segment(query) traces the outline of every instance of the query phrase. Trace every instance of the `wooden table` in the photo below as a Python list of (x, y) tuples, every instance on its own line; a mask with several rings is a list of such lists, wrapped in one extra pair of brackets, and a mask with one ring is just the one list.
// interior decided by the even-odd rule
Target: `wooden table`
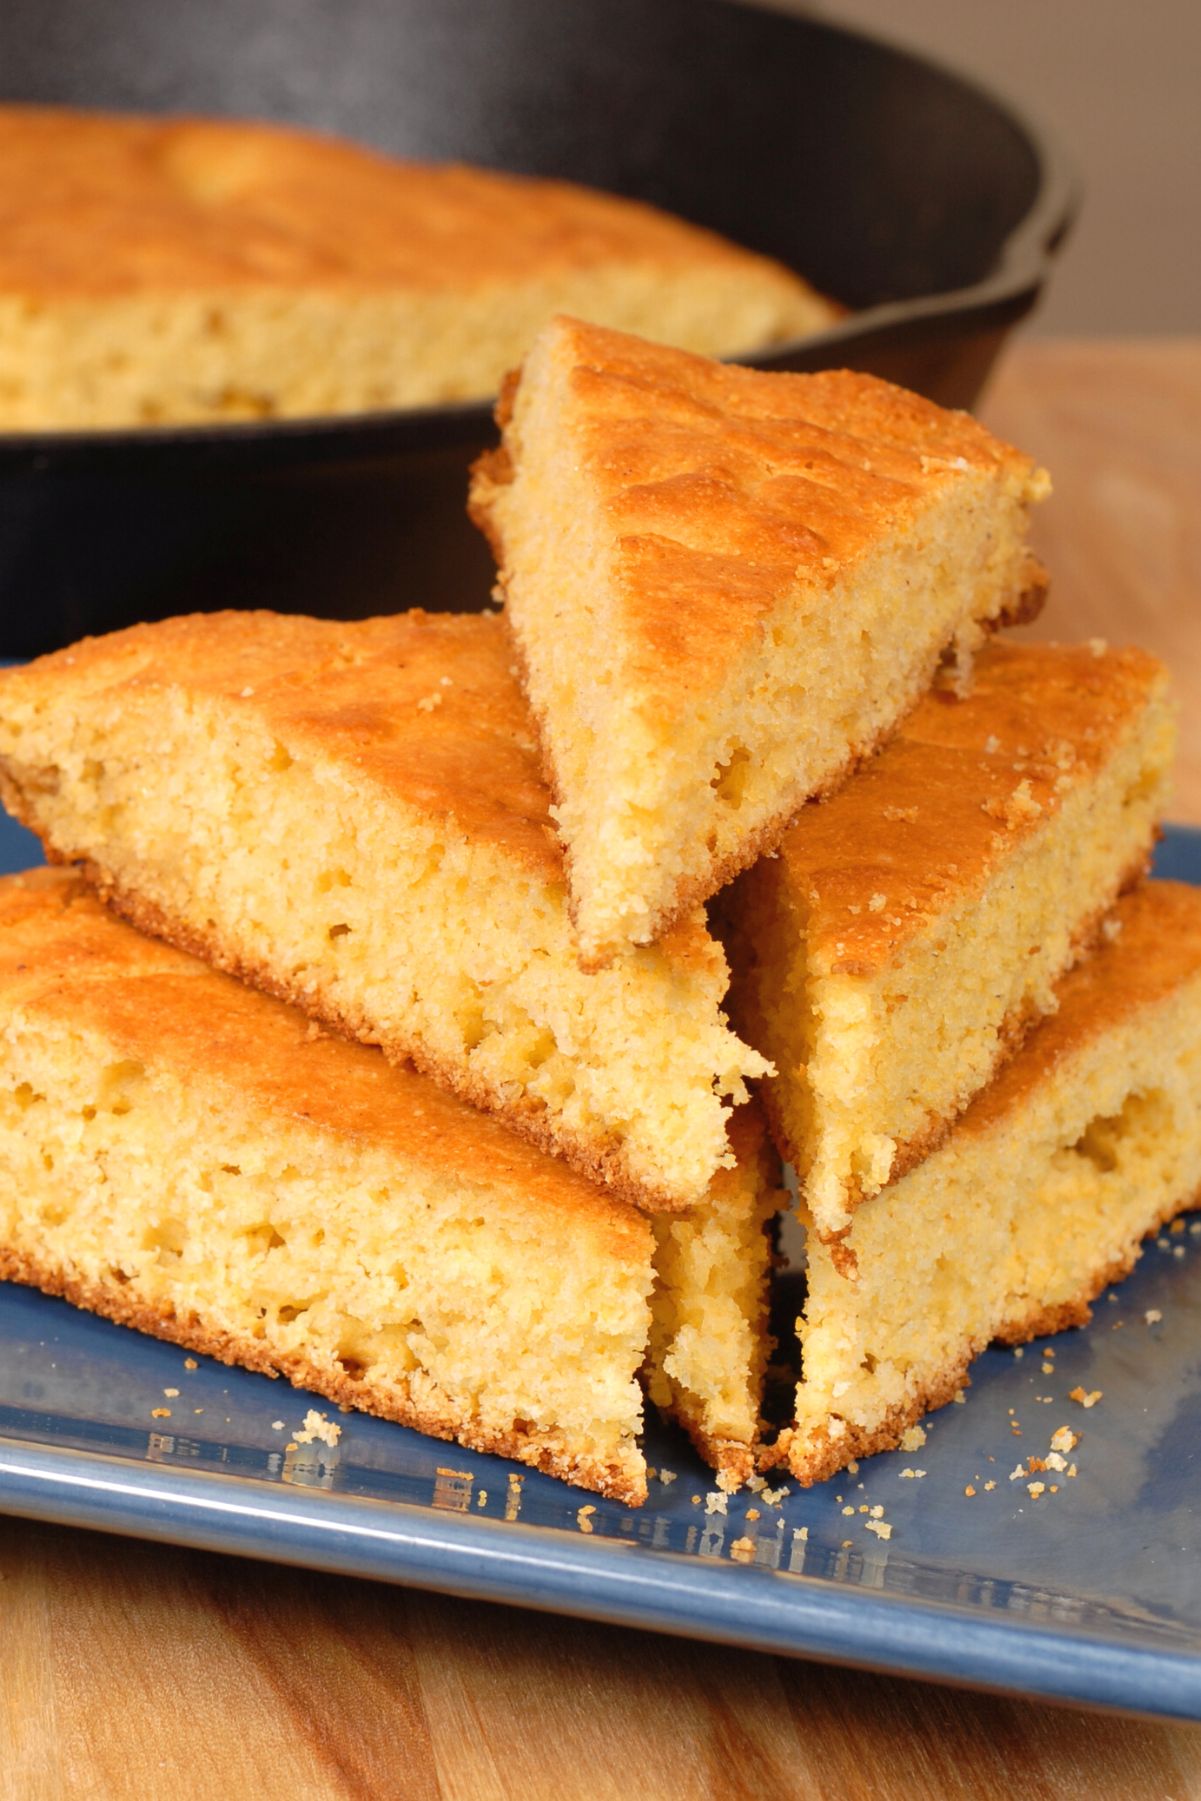
[[(1172, 1797), (1201, 1796), (1201, 1734), (976, 1695), (36, 1525), (0, 1520), (0, 1798), (4, 1801), (153, 1796), (175, 1801), (431, 1798), (698, 1798), (1011, 1796)], [(983, 408), (991, 423), (1049, 463), (1057, 486), (1038, 535), (1055, 580), (1043, 635), (1139, 640), (1173, 663), (1184, 702), (1184, 746), (1174, 815), (1201, 820), (1201, 340), (1150, 345), (1037, 343), (1015, 351)]]

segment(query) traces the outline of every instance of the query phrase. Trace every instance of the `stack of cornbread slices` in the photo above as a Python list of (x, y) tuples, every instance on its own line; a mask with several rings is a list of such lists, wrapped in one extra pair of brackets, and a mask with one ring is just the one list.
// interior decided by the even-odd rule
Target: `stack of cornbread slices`
[[(1139, 1239), (1201, 1189), (1201, 894), (1142, 879), (1163, 805), (1174, 734), (1163, 670), (1139, 651), (1009, 644), (988, 634), (1038, 607), (1046, 583), (1024, 539), (1045, 475), (978, 425), (865, 376), (766, 376), (556, 319), (501, 402), (502, 445), (475, 473), (471, 506), (498, 553), (504, 617), (403, 616), (348, 624), (249, 613), (170, 620), (91, 641), (0, 676), (0, 790), (63, 871), (0, 883), (0, 1269), (119, 1319), (480, 1449), (494, 1449), (632, 1502), (646, 1495), (641, 1391), (681, 1422), (726, 1487), (780, 1461), (808, 1483), (879, 1447), (959, 1389), (982, 1346), (1084, 1318), (1095, 1291), (1136, 1257)], [(807, 1238), (808, 1287), (794, 1422), (770, 1444), (761, 1419), (774, 1220), (784, 1204), (780, 1157), (795, 1165)]]

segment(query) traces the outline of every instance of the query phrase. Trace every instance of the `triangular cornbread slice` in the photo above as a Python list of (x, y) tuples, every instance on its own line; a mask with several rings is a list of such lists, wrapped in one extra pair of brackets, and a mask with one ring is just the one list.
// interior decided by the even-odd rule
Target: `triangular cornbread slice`
[(1058, 1007), (971, 1107), (939, 1150), (856, 1212), (847, 1240), (857, 1262), (858, 1280), (847, 1282), (830, 1250), (814, 1237), (807, 1248), (805, 1316), (798, 1322), (802, 1361), (795, 1426), (782, 1436), (775, 1453), (804, 1484), (821, 1480), (870, 1452), (896, 1447), (925, 1412), (949, 1401), (967, 1384), (968, 1363), (994, 1339), (1015, 1344), (1089, 1320), (1091, 1300), (1132, 1268), (1144, 1236), (1201, 1198), (1201, 890), (1153, 881), (1119, 902), (1116, 934), (1058, 985)]
[(483, 1451), (494, 1451), (636, 1504), (645, 1494), (639, 1377), (650, 1324), (653, 1232), (646, 1218), (413, 1072), (393, 1067), (378, 1052), (314, 1029), (302, 1015), (119, 922), (68, 872), (42, 871), (0, 881), (0, 1276), (33, 1283), (119, 1321), (246, 1367), (283, 1375), (325, 1396)]
[(1175, 741), (1175, 715), (1163, 666), (1138, 649), (993, 643), (979, 655), (968, 696), (941, 682), (918, 704), (889, 744), (830, 799), (806, 807), (779, 847), (721, 896), (727, 949), (736, 974), (731, 1002), (736, 1024), (777, 1066), (764, 1091), (780, 1150), (794, 1162), (811, 1216), (826, 1239), (845, 1231), (853, 1208), (927, 1155), (1036, 1020), (1055, 1006), (1053, 984), (1093, 941), (1115, 899), (1147, 866), (1164, 808)]
[(1045, 583), (1024, 542), (1028, 507), (1048, 489), (1047, 476), (976, 423), (866, 375), (772, 375), (726, 366), (562, 317), (543, 331), (499, 406), (504, 445), (476, 466), (470, 506), (492, 544), (555, 799), (583, 962), (597, 966), (626, 944), (654, 942), (680, 914), (775, 844), (803, 801), (832, 787), (893, 728), (926, 688), (948, 646), (966, 660), (985, 628), (1037, 609)]
[(658, 946), (631, 951), (592, 977), (579, 971), (567, 910), (562, 859), (504, 624), (494, 617), (411, 614), (348, 624), (254, 612), (175, 619), (86, 642), (0, 676), (0, 788), (10, 809), (41, 835), (52, 860), (78, 860), (107, 898), (136, 923), (418, 1067), (635, 1202), (668, 1209), (695, 1205), (718, 1169), (734, 1164), (726, 1136), (727, 1103), (745, 1099), (744, 1079), (768, 1067), (730, 1032), (721, 1009), (729, 971), (697, 908)]
[(685, 1215), (654, 1218), (657, 1275), (646, 1382), (651, 1399), (685, 1428), (698, 1451), (732, 1489), (754, 1475), (761, 1435), (764, 1380), (772, 1342), (768, 1331), (769, 1287), (773, 1258), (772, 1225), (788, 1201), (760, 1107), (753, 1101), (736, 1112), (729, 1131), (737, 1165), (717, 1174), (703, 1203)]

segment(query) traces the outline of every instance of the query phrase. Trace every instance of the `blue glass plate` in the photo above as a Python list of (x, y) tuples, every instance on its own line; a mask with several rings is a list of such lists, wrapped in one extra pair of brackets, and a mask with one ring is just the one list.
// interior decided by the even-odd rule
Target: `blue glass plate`
[[(0, 1285), (0, 1510), (759, 1648), (1162, 1716), (1201, 1718), (1201, 1220), (1153, 1241), (1133, 1276), (1099, 1301), (1093, 1326), (1015, 1353), (993, 1349), (978, 1362), (966, 1402), (935, 1414), (920, 1450), (879, 1456), (834, 1481), (771, 1506), (751, 1493), (725, 1500), (677, 1432), (651, 1426), (648, 1460), (658, 1470), (646, 1508), (634, 1512), (495, 1458), (467, 1453), (380, 1421), (319, 1406), (342, 1427), (337, 1445), (295, 1442), (310, 1399), (288, 1386), (185, 1354), (14, 1285)], [(1019, 1459), (1044, 1454), (1062, 1424), (1082, 1436), (1070, 1456), (1078, 1475), (1046, 1471), (1042, 1496), (1010, 1477)], [(1160, 850), (1159, 872), (1201, 883), (1201, 833), (1170, 830)], [(0, 831), (0, 868), (37, 861), (35, 842), (7, 823)], [(1103, 1395), (1088, 1411), (1066, 1398), (1075, 1386)]]

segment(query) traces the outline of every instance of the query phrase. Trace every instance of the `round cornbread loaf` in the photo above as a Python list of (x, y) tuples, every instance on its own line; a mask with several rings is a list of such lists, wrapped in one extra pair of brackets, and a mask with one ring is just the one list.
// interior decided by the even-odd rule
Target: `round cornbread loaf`
[(409, 164), (315, 133), (254, 122), (122, 117), (37, 107), (0, 107), (0, 428), (72, 427), (351, 412), (442, 403), (492, 394), (544, 321), (559, 306), (712, 353), (745, 351), (825, 328), (838, 311), (784, 267), (646, 205), (568, 184), (467, 167)]

